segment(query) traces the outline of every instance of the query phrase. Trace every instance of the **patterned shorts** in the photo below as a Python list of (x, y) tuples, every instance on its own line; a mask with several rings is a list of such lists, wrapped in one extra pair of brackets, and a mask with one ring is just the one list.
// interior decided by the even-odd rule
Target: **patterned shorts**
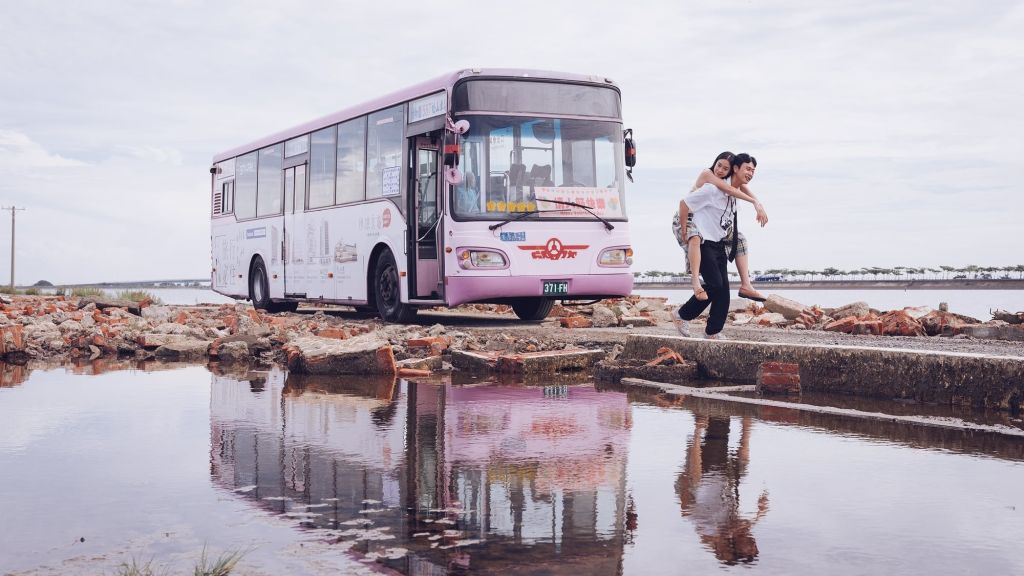
[[(682, 228), (679, 221), (678, 212), (673, 219), (673, 233), (679, 245), (683, 248), (686, 255), (686, 269), (689, 270), (690, 266), (688, 256), (688, 251), (686, 251), (686, 242), (682, 236)], [(736, 256), (748, 255), (748, 245), (745, 237), (742, 233), (738, 233)], [(732, 258), (732, 241), (735, 231), (734, 227), (730, 226), (723, 240), (725, 244), (727, 257)], [(695, 236), (700, 236), (692, 221), (692, 215), (688, 218), (686, 230), (686, 240)]]

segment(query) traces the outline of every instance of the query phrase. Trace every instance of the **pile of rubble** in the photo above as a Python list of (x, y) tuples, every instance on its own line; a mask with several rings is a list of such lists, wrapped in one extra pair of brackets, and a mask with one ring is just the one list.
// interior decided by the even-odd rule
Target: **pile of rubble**
[[(453, 368), (453, 352), (464, 351), (483, 357), (510, 357), (513, 365), (523, 365), (522, 357), (529, 358), (528, 366), (538, 365), (545, 353), (579, 353), (583, 348), (551, 338), (536, 337), (516, 338), (507, 334), (475, 333), (450, 330), (444, 326), (386, 325), (376, 320), (350, 320), (319, 312), (312, 314), (266, 314), (244, 303), (215, 306), (168, 306), (100, 299), (78, 299), (59, 296), (21, 296), (0, 301), (0, 360), (19, 364), (31, 359), (77, 360), (121, 357), (226, 363), (254, 362), (287, 364), (292, 371), (319, 374), (377, 374), (420, 375)], [(577, 369), (577, 364), (548, 362), (552, 365)]]
[(821, 308), (817, 306), (806, 306), (798, 302), (771, 294), (762, 307), (754, 304), (745, 309), (731, 314), (732, 325), (748, 324), (801, 330), (813, 329), (854, 334), (897, 336), (953, 336), (973, 333), (971, 326), (995, 327), (1009, 325), (1006, 320), (999, 319), (999, 314), (1011, 318), (1016, 316), (1005, 313), (995, 313), (996, 318), (984, 323), (979, 320), (942, 309), (937, 310), (924, 306), (883, 312), (871, 308), (866, 302), (857, 302), (836, 308)]

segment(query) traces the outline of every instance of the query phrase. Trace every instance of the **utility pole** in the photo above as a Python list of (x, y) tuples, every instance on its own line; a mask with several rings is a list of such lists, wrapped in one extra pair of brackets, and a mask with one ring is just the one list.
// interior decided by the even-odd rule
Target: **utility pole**
[(15, 219), (16, 211), (24, 211), (26, 208), (17, 208), (13, 206), (8, 207), (3, 207), (2, 210), (11, 210), (11, 222), (12, 226), (11, 235), (12, 236), (11, 243), (11, 262), (10, 285), (10, 292), (12, 296), (15, 292), (14, 288), (15, 284)]

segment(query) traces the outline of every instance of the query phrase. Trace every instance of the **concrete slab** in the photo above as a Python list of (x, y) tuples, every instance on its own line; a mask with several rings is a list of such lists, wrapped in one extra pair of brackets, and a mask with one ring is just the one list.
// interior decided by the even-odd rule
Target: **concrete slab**
[(1024, 329), (1019, 325), (991, 326), (990, 325), (975, 325), (964, 327), (961, 331), (962, 334), (966, 334), (975, 338), (1005, 340), (1012, 341), (1024, 341)]
[(964, 405), (991, 409), (1020, 410), (1024, 404), (1024, 357), (853, 346), (816, 345), (767, 342), (708, 340), (667, 336), (633, 335), (628, 338), (621, 357), (627, 359), (653, 358), (659, 348), (666, 346), (697, 362), (700, 377), (755, 384), (761, 362), (775, 361), (799, 364), (803, 390), (876, 397), (886, 399), (907, 398), (928, 403)]
[(452, 351), (452, 364), (457, 368), (468, 371), (509, 373), (527, 375), (541, 374), (588, 369), (607, 354), (602, 350), (565, 350), (524, 353), (511, 353), (476, 351), (457, 351)]
[(940, 418), (925, 416), (897, 415), (828, 406), (822, 406), (756, 398), (729, 396), (730, 387), (708, 388), (697, 388), (630, 378), (623, 378), (621, 385), (660, 389), (669, 394), (723, 402), (762, 407), (779, 408), (793, 411), (888, 422), (899, 422), (914, 425), (965, 431), (981, 432), (1019, 438), (1024, 438), (1024, 430), (1003, 425), (981, 424), (948, 417)]
[(312, 336), (299, 338), (289, 342), (284, 348), (287, 354), (289, 370), (300, 373), (317, 374), (375, 374), (394, 375), (397, 371), (393, 353), (389, 342), (375, 335), (369, 334), (342, 340)]

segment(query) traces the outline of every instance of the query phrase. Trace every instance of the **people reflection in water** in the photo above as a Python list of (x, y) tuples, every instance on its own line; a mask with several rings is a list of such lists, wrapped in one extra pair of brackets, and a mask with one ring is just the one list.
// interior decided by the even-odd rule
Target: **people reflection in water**
[(695, 432), (687, 447), (686, 462), (676, 482), (676, 490), (679, 495), (682, 515), (692, 520), (703, 544), (711, 549), (720, 562), (727, 564), (754, 562), (759, 552), (752, 532), (753, 526), (768, 512), (768, 495), (766, 490), (757, 500), (757, 511), (751, 519), (741, 515), (739, 490), (742, 479), (745, 475), (749, 457), (750, 417), (743, 417), (738, 451), (731, 452), (729, 448), (730, 417), (724, 416), (712, 416), (696, 414)]

